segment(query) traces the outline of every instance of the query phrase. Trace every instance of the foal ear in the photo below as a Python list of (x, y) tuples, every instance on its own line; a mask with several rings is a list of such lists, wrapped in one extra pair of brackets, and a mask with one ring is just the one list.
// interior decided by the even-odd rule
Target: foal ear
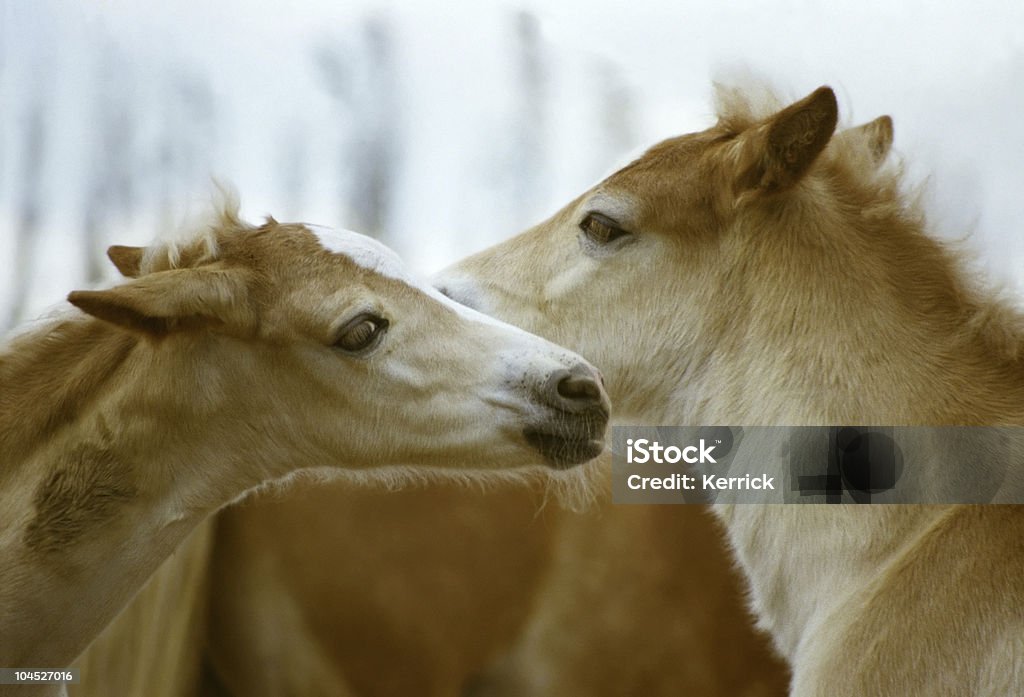
[(176, 330), (205, 326), (230, 326), (240, 329), (252, 328), (255, 323), (244, 278), (239, 272), (207, 268), (192, 268), (157, 272), (107, 290), (70, 292), (68, 301), (90, 315), (130, 330), (154, 336), (164, 335)]
[(872, 161), (876, 164), (881, 164), (887, 156), (891, 148), (894, 137), (893, 121), (889, 115), (883, 115), (867, 123), (841, 132), (837, 137), (847, 141), (857, 140), (866, 147), (871, 156)]
[(777, 113), (765, 123), (752, 130), (748, 138), (737, 184), (739, 191), (757, 191), (769, 194), (784, 191), (798, 182), (828, 143), (836, 127), (838, 112), (835, 95), (830, 87), (820, 87), (808, 96)]
[(136, 247), (115, 245), (108, 248), (107, 253), (108, 257), (123, 276), (130, 278), (135, 278), (139, 276), (142, 259), (145, 249), (141, 247)]

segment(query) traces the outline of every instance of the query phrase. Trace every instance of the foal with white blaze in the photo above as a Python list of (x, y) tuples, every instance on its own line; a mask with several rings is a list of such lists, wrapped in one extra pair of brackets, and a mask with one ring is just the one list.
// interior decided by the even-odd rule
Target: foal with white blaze
[[(876, 122), (864, 137), (834, 133), (838, 110), (832, 90), (824, 88), (773, 114), (736, 92), (720, 92), (719, 124), (703, 132), (664, 141), (532, 230), (456, 265), (438, 281), (450, 296), (580, 351), (601, 367), (620, 417), (657, 425), (1024, 425), (1024, 317), (968, 280), (955, 254), (925, 233), (922, 214), (901, 193), (898, 172), (879, 166), (891, 135), (888, 121)], [(1024, 508), (1017, 506), (719, 506), (715, 508), (750, 583), (752, 607), (793, 669), (791, 692), (798, 697), (1024, 695)], [(548, 687), (560, 664), (550, 637), (571, 630), (564, 615), (557, 624), (538, 616), (515, 653), (517, 676), (545, 673)], [(576, 592), (570, 568), (550, 586), (544, 608), (558, 608), (562, 587)], [(532, 684), (522, 694), (560, 694)], [(1005, 463), (1019, 483), (1021, 462)]]
[[(262, 483), (283, 479), (300, 470), (345, 471), (397, 480), (425, 467), (463, 476), (535, 463), (561, 469), (591, 459), (602, 450), (609, 405), (597, 372), (576, 355), (522, 331), (481, 316), (408, 279), (392, 252), (362, 236), (268, 222), (258, 228), (239, 221), (235, 210), (224, 210), (206, 232), (179, 246), (146, 248), (112, 247), (109, 256), (129, 281), (108, 290), (72, 292), (69, 299), (80, 311), (13, 339), (0, 356), (0, 667), (34, 669), (67, 667), (194, 527), (215, 510)], [(0, 687), (0, 692), (20, 695), (60, 693), (63, 687)]]

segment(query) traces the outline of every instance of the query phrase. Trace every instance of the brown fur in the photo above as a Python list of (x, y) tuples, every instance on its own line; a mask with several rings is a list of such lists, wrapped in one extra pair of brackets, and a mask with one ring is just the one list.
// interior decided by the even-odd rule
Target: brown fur
[[(541, 492), (508, 488), (483, 492), (443, 483), (424, 488), (393, 492), (352, 488), (339, 484), (313, 488), (305, 486), (285, 497), (264, 496), (230, 509), (218, 522), (209, 631), (210, 661), (231, 694), (404, 695), (458, 694), (464, 679), (512, 641), (530, 611), (531, 599), (550, 555), (550, 530), (558, 517), (552, 509), (538, 515)], [(424, 521), (423, 534), (409, 534), (405, 528), (387, 523), (388, 516)], [(264, 670), (254, 670), (252, 656), (274, 657)], [(263, 544), (283, 534), (294, 534), (292, 545)]]
[[(210, 652), (219, 676), (238, 694), (267, 695), (306, 690), (303, 694), (452, 695), (475, 683), (488, 665), (504, 653), (529, 617), (542, 612), (549, 624), (536, 655), (555, 669), (552, 695), (573, 686), (579, 693), (616, 695), (642, 684), (650, 695), (672, 695), (686, 689), (709, 695), (778, 695), (783, 691), (787, 675), (763, 638), (752, 633), (750, 615), (740, 604), (740, 579), (724, 553), (720, 529), (702, 508), (609, 507), (582, 515), (546, 508), (539, 515), (540, 493), (519, 489), (480, 491), (448, 486), (388, 493), (334, 486), (256, 501), (226, 510), (220, 518), (211, 601)], [(273, 655), (281, 671), (254, 671), (255, 655)], [(628, 660), (594, 661), (594, 655), (622, 655), (621, 641), (633, 643)], [(309, 621), (280, 627), (296, 606)], [(310, 685), (309, 674), (337, 677)], [(343, 558), (343, 565), (310, 561)]]
[[(0, 444), (3, 448), (0, 495), (0, 665), (64, 668), (81, 653), (193, 529), (200, 531), (142, 596), (140, 603), (184, 602), (171, 613), (189, 621), (169, 621), (166, 612), (133, 607), (97, 650), (117, 653), (127, 640), (142, 669), (121, 661), (117, 678), (130, 677), (129, 685), (112, 685), (94, 672), (88, 685), (156, 692), (147, 680), (168, 666), (159, 656), (181, 656), (181, 679), (160, 678), (161, 684), (189, 690), (198, 678), (197, 651), (186, 648), (202, 627), (202, 582), (212, 530), (200, 526), (213, 511), (264, 483), (285, 481), (298, 472), (398, 484), (420, 476), (479, 481), (535, 480), (540, 469), (577, 465), (602, 447), (608, 404), (595, 370), (574, 354), (532, 335), (473, 314), (408, 277), (393, 252), (353, 233), (329, 235), (297, 224), (246, 225), (229, 206), (184, 244), (110, 252), (130, 281), (106, 290), (72, 292), (68, 300), (85, 313), (44, 323), (0, 348)], [(558, 375), (570, 373), (594, 388), (587, 400), (570, 401), (555, 393)], [(375, 343), (341, 343), (338, 338), (373, 318)], [(148, 618), (158, 620), (149, 630), (170, 633), (177, 640), (169, 650), (150, 650), (160, 642), (137, 628)], [(560, 450), (539, 448), (527, 435), (530, 429), (548, 429)], [(569, 490), (585, 491), (586, 468), (559, 477)], [(83, 661), (92, 671), (110, 663), (95, 652)], [(62, 692), (51, 685), (38, 694)]]
[(113, 452), (86, 442), (76, 447), (65, 455), (37, 491), (33, 501), (36, 513), (25, 532), (25, 544), (28, 549), (44, 553), (55, 552), (75, 543), (81, 535), (105, 522), (115, 515), (118, 507), (136, 496), (138, 490), (129, 483), (132, 479), (128, 465)]
[(647, 695), (669, 697), (684, 694), (765, 697), (784, 694), (787, 672), (763, 638), (751, 632), (752, 619), (741, 603), (743, 584), (723, 549), (723, 532), (702, 506), (614, 506), (605, 500), (599, 508), (581, 516), (564, 516), (556, 534), (556, 552), (534, 601), (533, 611), (513, 651), (504, 654), (486, 673), (478, 674), (468, 694), (478, 697), (510, 697), (514, 695)]
[[(144, 695), (148, 697), (168, 697), (194, 694), (200, 681), (203, 645), (193, 640), (167, 642), (166, 637), (192, 638), (201, 635), (206, 625), (209, 566), (213, 527), (208, 521), (202, 524), (175, 550), (146, 583), (139, 594), (99, 636), (74, 665), (80, 673), (80, 682), (69, 686), (69, 695), (110, 695), (115, 685), (117, 695)], [(131, 658), (126, 660), (126, 650)]]
[[(132, 336), (113, 334), (101, 325), (76, 318), (60, 322), (41, 338), (27, 336), (16, 339), (9, 351), (0, 356), (0, 383), (5, 387), (0, 393), (0, 452), (4, 452), (7, 468), (0, 468), (0, 478), (11, 469), (10, 464), (29, 455), (33, 449), (53, 436), (58, 430), (74, 421), (89, 407), (99, 390), (119, 368), (137, 342)], [(67, 365), (68, 371), (61, 374), (50, 367)]]

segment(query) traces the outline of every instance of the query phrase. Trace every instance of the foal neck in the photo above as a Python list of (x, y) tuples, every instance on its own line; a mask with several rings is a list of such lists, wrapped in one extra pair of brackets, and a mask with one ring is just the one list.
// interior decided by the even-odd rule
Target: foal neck
[(727, 322), (718, 323), (724, 333), (706, 339), (720, 369), (715, 381), (737, 395), (728, 403), (717, 400), (730, 411), (711, 417), (748, 417), (763, 425), (872, 424), (905, 425), (1007, 425), (1024, 423), (1024, 317), (995, 294), (974, 285), (954, 252), (925, 233), (920, 219), (894, 204), (871, 215), (855, 215), (844, 209), (810, 207), (784, 218), (786, 225), (750, 238), (743, 251), (744, 284), (736, 284), (734, 275), (723, 276), (721, 294), (730, 299)]
[(199, 338), (193, 345), (161, 343), (171, 339), (143, 339), (92, 318), (67, 320), (13, 341), (0, 356), (0, 456), (0, 665), (63, 668), (70, 664), (166, 557), (206, 515), (260, 481), (261, 471), (238, 477), (238, 458), (245, 458), (244, 444), (210, 437), (217, 425), (214, 404), (192, 407), (206, 377), (216, 382), (216, 375), (201, 372), (188, 349), (203, 350), (210, 347)]
[(92, 318), (67, 318), (17, 338), (5, 347), (0, 348), (0, 452), (4, 455), (0, 467), (0, 477), (63, 429), (73, 425), (95, 402), (97, 396), (114, 377), (138, 343), (139, 338)]
[[(1024, 425), (1024, 367), (1020, 314), (970, 285), (949, 250), (915, 230), (850, 231), (847, 238), (887, 246), (871, 263), (822, 248), (807, 253), (799, 266), (778, 256), (750, 268), (755, 287), (786, 290), (787, 297), (767, 296), (737, 326), (743, 338), (722, 342), (718, 372), (709, 382), (717, 387), (710, 411), (699, 422), (787, 426), (818, 425)], [(751, 599), (763, 627), (772, 633), (781, 652), (792, 661), (813, 639), (815, 630), (859, 589), (865, 588), (951, 511), (949, 506), (800, 505), (781, 506), (743, 505), (717, 507), (716, 513), (727, 524), (730, 540), (751, 582)], [(787, 269), (784, 286), (779, 284), (780, 269)]]

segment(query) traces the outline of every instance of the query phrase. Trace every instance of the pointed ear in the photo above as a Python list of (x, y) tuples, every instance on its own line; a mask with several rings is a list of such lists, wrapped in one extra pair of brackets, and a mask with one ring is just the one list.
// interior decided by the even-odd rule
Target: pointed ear
[(155, 336), (163, 335), (178, 330), (203, 326), (229, 326), (241, 331), (254, 328), (255, 316), (250, 306), (247, 288), (243, 274), (236, 271), (205, 268), (198, 269), (192, 268), (158, 272), (107, 290), (89, 291), (74, 291), (68, 295), (69, 302), (88, 314), (127, 329)]
[(828, 143), (835, 129), (838, 113), (835, 95), (829, 87), (821, 87), (805, 98), (780, 111), (764, 123), (748, 132), (736, 188), (741, 192), (754, 190), (768, 194), (780, 192), (790, 188), (799, 181)]
[(881, 164), (887, 156), (891, 148), (894, 137), (893, 123), (891, 117), (884, 115), (869, 122), (853, 128), (847, 129), (836, 137), (848, 142), (858, 142), (869, 152), (872, 160), (876, 164)]
[(141, 247), (136, 247), (115, 245), (108, 248), (107, 255), (121, 274), (128, 278), (135, 278), (139, 276), (142, 259), (145, 249)]

